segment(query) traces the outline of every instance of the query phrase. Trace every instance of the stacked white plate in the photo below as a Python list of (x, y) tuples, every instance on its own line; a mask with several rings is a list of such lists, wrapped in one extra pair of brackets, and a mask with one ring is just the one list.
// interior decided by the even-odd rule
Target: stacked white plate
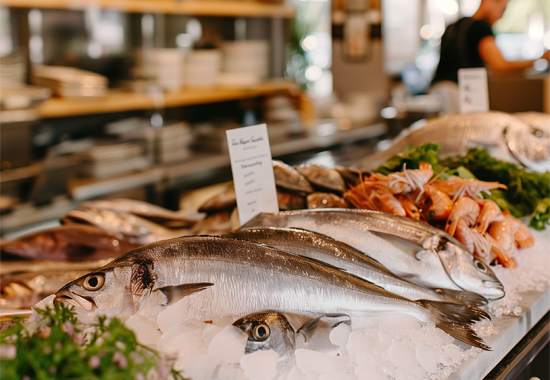
[(218, 50), (195, 50), (186, 56), (185, 77), (185, 82), (186, 86), (195, 87), (210, 87), (215, 85), (217, 81), (221, 66), (221, 52)]
[(191, 156), (190, 146), (194, 140), (192, 131), (188, 123), (182, 122), (178, 122), (173, 124), (163, 126), (161, 129), (155, 130), (156, 134), (156, 159), (157, 163), (166, 164), (185, 160)]
[(268, 41), (264, 40), (251, 40), (247, 41), (227, 41), (222, 44), (223, 60), (223, 73), (244, 73), (256, 76), (260, 79), (264, 79), (269, 76), (270, 62), (270, 46)]
[(26, 67), (25, 57), (20, 53), (16, 53), (11, 55), (0, 57), (0, 83), (4, 84), (11, 83), (25, 83), (27, 74)]
[(185, 83), (184, 79), (185, 53), (182, 49), (174, 48), (156, 48), (143, 51), (142, 61), (143, 71), (146, 77), (151, 78), (161, 87), (168, 91), (177, 91), (183, 87)]

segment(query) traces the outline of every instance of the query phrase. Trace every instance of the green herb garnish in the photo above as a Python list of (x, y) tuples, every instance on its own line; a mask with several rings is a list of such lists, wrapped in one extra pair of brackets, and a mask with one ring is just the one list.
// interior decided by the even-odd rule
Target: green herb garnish
[(502, 209), (509, 210), (511, 214), (518, 218), (531, 216), (529, 227), (542, 231), (550, 222), (550, 172), (541, 174), (525, 170), (512, 163), (505, 162), (491, 157), (487, 150), (483, 148), (470, 148), (465, 156), (458, 155), (441, 160), (437, 157), (441, 150), (438, 144), (429, 143), (414, 147), (408, 147), (403, 152), (392, 157), (384, 164), (378, 167), (375, 171), (386, 175), (403, 169), (404, 163), (407, 169), (418, 169), (421, 161), (431, 163), (435, 176), (445, 170), (441, 178), (444, 179), (452, 175), (467, 179), (472, 178), (490, 182), (498, 182), (507, 186), (509, 190), (492, 190), (490, 195), (482, 194), (485, 198), (494, 200)]
[(15, 325), (0, 334), (0, 372), (2, 380), (36, 379), (40, 380), (69, 379), (83, 379), (87, 380), (106, 379), (120, 380), (133, 379), (137, 380), (150, 378), (161, 379), (182, 379), (181, 375), (172, 369), (171, 362), (155, 351), (138, 343), (134, 332), (124, 326), (123, 322), (117, 318), (109, 319), (100, 316), (97, 324), (85, 331), (80, 327), (72, 309), (62, 304), (56, 303), (53, 308), (37, 309), (42, 318), (39, 322), (24, 323), (20, 321)]

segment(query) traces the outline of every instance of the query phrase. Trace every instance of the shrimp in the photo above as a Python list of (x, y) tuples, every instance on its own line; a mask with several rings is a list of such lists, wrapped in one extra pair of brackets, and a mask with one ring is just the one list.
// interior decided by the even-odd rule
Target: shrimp
[(459, 199), (455, 204), (450, 214), (445, 227), (445, 232), (449, 233), (453, 237), (457, 226), (459, 219), (463, 219), (470, 227), (474, 223), (478, 216), (480, 211), (480, 207), (477, 202), (470, 198), (465, 197)]
[(429, 184), (425, 184), (423, 188), (431, 204), (426, 211), (427, 215), (427, 219), (431, 221), (439, 221), (446, 220), (449, 216), (454, 204), (448, 195), (434, 187)]
[(518, 227), (516, 223), (510, 223), (506, 219), (498, 222), (494, 222), (490, 224), (487, 233), (497, 240), (508, 255), (509, 256), (513, 256), (517, 251), (516, 243), (513, 235), (517, 232)]
[(422, 196), (423, 190), (423, 186), (427, 183), (434, 174), (430, 164), (426, 162), (421, 162), (419, 166), (421, 169), (409, 170), (406, 169), (406, 164), (403, 165), (403, 171), (401, 172), (393, 173), (388, 175), (390, 191), (394, 194), (400, 194), (409, 193), (415, 190), (419, 189), (420, 193), (417, 198), (416, 201)]
[(477, 201), (482, 207), (480, 212), (475, 222), (475, 227), (481, 234), (485, 233), (490, 223), (504, 220), (504, 217), (498, 205), (494, 201), (490, 200), (481, 200)]
[(534, 238), (529, 230), (529, 228), (519, 220), (511, 215), (508, 210), (504, 210), (503, 214), (506, 220), (517, 225), (517, 229), (514, 235), (514, 239), (518, 248), (525, 248), (530, 247), (534, 245)]
[(421, 214), (418, 208), (411, 200), (406, 197), (402, 195), (398, 195), (397, 194), (396, 199), (398, 199), (402, 206), (405, 211), (406, 215), (411, 218), (416, 220), (420, 220)]
[(490, 190), (499, 188), (504, 189), (508, 187), (497, 182), (488, 182), (472, 179), (464, 179), (454, 176), (445, 181), (441, 180), (435, 180), (429, 183), (450, 196), (451, 196), (454, 201), (465, 196), (476, 199), (482, 199), (482, 193), (490, 194)]
[(402, 216), (406, 216), (405, 210), (401, 204), (390, 191), (385, 184), (377, 182), (364, 182), (344, 193), (344, 199), (348, 201), (358, 208), (366, 208)]
[(469, 228), (466, 221), (460, 218), (459, 217), (454, 237), (461, 243), (462, 243), (469, 252), (477, 256), (482, 258), (485, 262), (489, 263), (495, 259), (495, 255), (491, 253), (491, 243), (482, 235), (477, 230)]
[(492, 237), (489, 233), (485, 233), (484, 235), (487, 240), (491, 243), (492, 247), (491, 249), (500, 263), (502, 263), (504, 267), (513, 268), (517, 267), (517, 263), (510, 257), (508, 256), (506, 252), (497, 240)]

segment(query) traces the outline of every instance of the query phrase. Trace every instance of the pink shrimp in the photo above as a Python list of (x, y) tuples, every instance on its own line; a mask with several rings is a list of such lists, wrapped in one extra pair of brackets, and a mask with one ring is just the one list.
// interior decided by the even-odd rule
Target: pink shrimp
[(471, 179), (464, 179), (457, 177), (452, 177), (446, 181), (442, 180), (435, 180), (429, 183), (452, 197), (453, 201), (466, 196), (476, 199), (482, 199), (482, 193), (484, 192), (490, 195), (490, 190), (499, 188), (503, 189), (507, 189), (506, 186), (497, 182), (488, 182)]
[(461, 218), (457, 218), (456, 227), (453, 232), (453, 236), (461, 243), (462, 243), (467, 250), (472, 254), (474, 253), (474, 240), (470, 229), (465, 221)]
[(470, 227), (474, 223), (478, 216), (480, 211), (480, 207), (477, 202), (470, 198), (465, 197), (459, 199), (455, 204), (450, 214), (445, 227), (445, 232), (449, 233), (452, 236), (454, 236), (454, 232), (457, 226), (459, 219), (463, 219)]
[(448, 196), (443, 192), (434, 187), (429, 184), (425, 184), (423, 188), (431, 204), (426, 211), (426, 219), (432, 221), (439, 221), (446, 220), (450, 214), (454, 204), (453, 203), (449, 196)]
[(490, 223), (488, 230), (488, 234), (498, 241), (502, 248), (507, 254), (509, 256), (513, 256), (517, 251), (514, 235), (517, 231), (518, 227), (516, 223), (511, 223), (505, 219), (506, 220)]
[(513, 268), (517, 267), (517, 263), (509, 256), (497, 240), (492, 237), (489, 233), (485, 233), (484, 235), (486, 239), (490, 242), (492, 246), (491, 250), (495, 254), (498, 261), (505, 267), (509, 268)]
[(401, 204), (406, 213), (407, 216), (411, 218), (416, 220), (420, 220), (421, 214), (418, 208), (411, 200), (406, 197), (402, 195), (397, 195), (396, 198)]
[(494, 201), (490, 200), (480, 200), (476, 202), (478, 202), (482, 207), (480, 212), (475, 222), (475, 227), (481, 234), (485, 233), (490, 223), (504, 220), (504, 217), (498, 205)]
[(417, 202), (423, 191), (423, 187), (430, 179), (433, 175), (433, 170), (428, 162), (420, 162), (419, 169), (407, 170), (405, 163), (401, 172), (392, 173), (388, 175), (390, 191), (394, 194), (404, 194), (409, 193), (418, 189), (420, 193), (417, 198)]
[(358, 208), (366, 208), (389, 213), (401, 216), (407, 216), (401, 204), (389, 190), (387, 186), (383, 183), (377, 182), (364, 182), (344, 193), (344, 198)]
[(519, 220), (511, 215), (508, 210), (504, 210), (503, 214), (507, 221), (511, 223), (516, 223), (517, 229), (514, 235), (514, 239), (518, 248), (525, 248), (530, 247), (534, 245), (534, 238), (530, 231), (528, 227)]
[(467, 222), (459, 217), (454, 237), (466, 247), (469, 252), (481, 258), (486, 262), (490, 263), (495, 257), (495, 255), (491, 253), (491, 243), (482, 235), (477, 230), (469, 228)]

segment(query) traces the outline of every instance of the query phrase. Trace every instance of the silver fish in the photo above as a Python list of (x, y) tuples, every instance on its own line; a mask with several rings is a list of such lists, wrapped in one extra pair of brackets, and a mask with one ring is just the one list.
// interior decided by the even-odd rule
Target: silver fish
[(357, 277), (313, 260), (243, 240), (209, 236), (189, 236), (176, 239), (164, 240), (141, 247), (113, 261), (97, 271), (67, 284), (56, 293), (55, 302), (62, 302), (76, 307), (78, 312), (85, 316), (104, 315), (126, 318), (132, 315), (139, 315), (153, 319), (170, 305), (180, 300), (178, 306), (182, 320), (188, 319), (209, 320), (223, 316), (245, 315), (264, 310), (282, 310), (300, 313), (308, 312), (322, 314), (329, 312), (347, 314), (356, 322), (387, 313), (406, 313), (422, 322), (433, 321), (437, 326), (461, 341), (483, 348), (488, 348), (469, 326), (473, 321), (490, 317), (483, 310), (470, 306), (425, 300), (412, 301), (387, 291)]
[(288, 165), (280, 161), (274, 160), (272, 162), (274, 174), (275, 181), (277, 186), (284, 189), (301, 194), (306, 193), (310, 193), (315, 192), (311, 185), (306, 178), (295, 169)]
[(444, 302), (459, 302), (479, 306), (486, 304), (487, 300), (476, 293), (444, 289), (431, 290), (405, 280), (394, 274), (377, 261), (348, 245), (322, 234), (298, 228), (264, 227), (260, 228), (245, 228), (225, 234), (224, 236), (243, 239), (271, 246), (284, 251), (322, 261), (369, 281), (391, 292), (412, 300), (425, 299)]
[(169, 229), (153, 222), (135, 215), (124, 212), (101, 209), (82, 208), (69, 211), (61, 220), (62, 223), (81, 222), (88, 223), (109, 232), (119, 233), (131, 239), (135, 242), (141, 244), (145, 244), (160, 240), (188, 234), (188, 230), (182, 229)]
[(316, 192), (308, 195), (306, 199), (307, 201), (307, 209), (326, 208), (345, 208), (349, 207), (348, 203), (343, 199), (335, 194), (329, 193)]
[(488, 299), (498, 299), (503, 297), (505, 293), (502, 285), (489, 266), (474, 257), (456, 240), (444, 232), (427, 224), (412, 219), (369, 210), (341, 209), (317, 209), (313, 210), (288, 211), (271, 214), (261, 213), (242, 227), (252, 227), (269, 226), (302, 228), (324, 234), (348, 244), (380, 262), (394, 273), (420, 285), (430, 288), (442, 288), (458, 290), (467, 290), (481, 295)]
[(189, 227), (199, 220), (196, 216), (190, 215), (184, 215), (179, 213), (156, 205), (141, 201), (129, 199), (112, 199), (108, 200), (96, 200), (81, 202), (80, 207), (96, 209), (104, 209), (133, 214), (155, 222), (163, 224), (168, 223), (173, 226), (178, 225), (182, 227)]
[(346, 191), (345, 183), (341, 175), (334, 169), (323, 166), (306, 163), (296, 167), (296, 170), (301, 174), (306, 177), (307, 180), (314, 185), (326, 189), (342, 193)]
[[(387, 150), (368, 156), (352, 168), (362, 170), (372, 170), (384, 163), (391, 157), (402, 152), (407, 146), (415, 146), (430, 142), (439, 144), (441, 148), (441, 156), (445, 157), (458, 154), (465, 154), (469, 148), (482, 146), (489, 149), (489, 153), (509, 161), (515, 161), (514, 157), (519, 157), (518, 161), (522, 164), (533, 170), (541, 172), (550, 171), (550, 145), (547, 138), (542, 138), (538, 134), (538, 129), (533, 128), (519, 118), (502, 112), (490, 112), (459, 115), (449, 115), (430, 120), (424, 125), (413, 129), (409, 128), (395, 138), (391, 145)], [(509, 154), (512, 146), (514, 150), (513, 155)], [(535, 156), (532, 152), (538, 152)]]
[(265, 311), (248, 315), (234, 322), (233, 325), (241, 329), (249, 336), (245, 348), (245, 353), (267, 350), (273, 350), (279, 354), (279, 361), (283, 361), (292, 355), (296, 349), (307, 349), (319, 351), (334, 356), (338, 353), (339, 347), (331, 343), (329, 337), (332, 330), (341, 324), (351, 325), (351, 318), (344, 314), (325, 314), (320, 316), (274, 311)]

